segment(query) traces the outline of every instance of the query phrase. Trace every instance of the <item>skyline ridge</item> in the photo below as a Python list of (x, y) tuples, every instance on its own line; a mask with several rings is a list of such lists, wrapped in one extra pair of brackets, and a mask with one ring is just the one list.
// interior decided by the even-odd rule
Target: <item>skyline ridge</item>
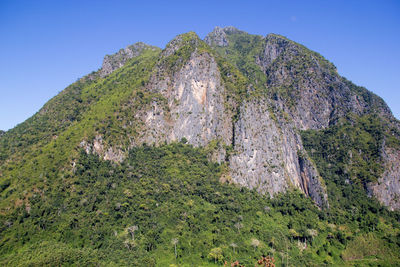
[(400, 52), (397, 48), (400, 38), (399, 30), (400, 26), (400, 5), (398, 1), (386, 1), (382, 3), (367, 2), (362, 4), (345, 1), (337, 1), (330, 3), (322, 3), (318, 1), (276, 3), (269, 1), (250, 1), (246, 6), (236, 1), (205, 1), (200, 4), (192, 3), (171, 3), (167, 5), (157, 1), (149, 3), (122, 1), (114, 4), (99, 0), (96, 6), (86, 2), (82, 3), (59, 1), (53, 4), (46, 1), (1, 1), (0, 6), (0, 33), (4, 39), (0, 46), (0, 55), (3, 63), (0, 67), (1, 92), (0, 113), (4, 114), (0, 121), (0, 129), (7, 130), (30, 117), (47, 101), (77, 79), (100, 67), (104, 56), (130, 44), (140, 41), (162, 47), (177, 34), (193, 30), (202, 38), (217, 25), (223, 26), (232, 25), (250, 33), (264, 35), (269, 32), (281, 34), (321, 54), (336, 65), (340, 74), (357, 84), (365, 87), (383, 98), (391, 108), (396, 118), (400, 116), (400, 107), (396, 104), (400, 98), (397, 81), (400, 74), (396, 63), (400, 61)]

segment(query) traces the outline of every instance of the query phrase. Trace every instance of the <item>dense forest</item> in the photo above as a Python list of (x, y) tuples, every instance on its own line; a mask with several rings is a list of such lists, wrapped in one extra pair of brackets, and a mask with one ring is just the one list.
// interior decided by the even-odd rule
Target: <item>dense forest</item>
[[(277, 266), (302, 266), (347, 265), (394, 266), (400, 264), (398, 253), (400, 246), (399, 224), (400, 214), (387, 211), (372, 199), (363, 197), (363, 191), (355, 184), (338, 185), (329, 189), (342, 191), (343, 195), (337, 197), (338, 202), (328, 210), (320, 210), (302, 193), (294, 191), (271, 199), (251, 190), (231, 184), (219, 182), (221, 175), (225, 170), (225, 166), (210, 162), (204, 149), (195, 148), (182, 142), (158, 147), (146, 146), (132, 149), (127, 159), (119, 165), (82, 152), (71, 176), (58, 176), (47, 181), (32, 194), (11, 214), (1, 217), (2, 244), (0, 248), (2, 266), (85, 265), (190, 266), (216, 266), (237, 261), (246, 266), (252, 266), (263, 256), (273, 257)], [(45, 191), (46, 199), (41, 197)]]

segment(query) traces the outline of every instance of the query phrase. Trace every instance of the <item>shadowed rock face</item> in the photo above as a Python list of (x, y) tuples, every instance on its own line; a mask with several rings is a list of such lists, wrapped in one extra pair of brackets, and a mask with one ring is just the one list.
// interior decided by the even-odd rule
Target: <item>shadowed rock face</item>
[(257, 62), (266, 74), (268, 81), (268, 87), (273, 88), (277, 88), (282, 87), (288, 90), (286, 95), (291, 101), (290, 103), (279, 94), (275, 95), (275, 104), (279, 107), (284, 109), (292, 118), (297, 127), (302, 130), (313, 129), (321, 129), (335, 123), (337, 119), (350, 112), (360, 115), (372, 112), (377, 112), (386, 117), (392, 117), (391, 112), (383, 100), (363, 88), (355, 86), (338, 75), (335, 66), (321, 57), (317, 53), (310, 51), (304, 47), (280, 36), (270, 34), (265, 39), (264, 49)]
[(263, 101), (252, 101), (250, 102), (245, 102), (241, 108), (240, 118), (235, 125), (235, 152), (230, 161), (230, 167), (233, 180), (237, 183), (250, 188), (254, 188), (263, 193), (267, 192), (272, 196), (277, 193), (282, 192), (291, 187), (298, 188), (311, 197), (320, 206), (327, 205), (327, 200), (326, 189), (319, 174), (312, 162), (305, 157), (299, 157), (304, 151), (299, 134), (294, 130), (293, 125), (280, 123), (275, 119), (268, 109), (267, 103)]
[(389, 148), (385, 148), (383, 152), (384, 166), (385, 170), (382, 176), (376, 184), (369, 184), (369, 193), (375, 196), (382, 203), (386, 206), (390, 207), (391, 210), (400, 210), (400, 151)]

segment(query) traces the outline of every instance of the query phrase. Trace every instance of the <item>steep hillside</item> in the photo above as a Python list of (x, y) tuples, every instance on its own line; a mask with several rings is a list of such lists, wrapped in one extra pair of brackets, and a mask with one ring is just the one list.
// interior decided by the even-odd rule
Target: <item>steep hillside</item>
[(48, 102), (38, 113), (13, 129), (0, 134), (0, 262), (6, 265), (112, 265), (165, 266), (169, 264), (188, 265), (219, 265), (225, 260), (237, 260), (251, 267), (260, 255), (272, 255), (279, 264), (316, 266), (365, 264), (389, 266), (399, 264), (400, 238), (399, 224), (400, 192), (400, 125), (381, 98), (338, 75), (335, 66), (320, 55), (282, 36), (271, 34), (265, 36), (251, 35), (232, 27), (216, 28), (203, 41), (193, 32), (176, 36), (163, 50), (140, 42), (105, 57), (101, 68), (77, 81)]
[[(1, 218), (1, 228), (0, 264), (7, 266), (101, 265), (112, 266), (166, 266), (173, 264), (184, 266), (221, 266), (225, 260), (230, 262), (237, 261), (250, 267), (263, 255), (272, 255), (278, 265), (305, 266), (369, 264), (373, 266), (392, 266), (400, 264), (398, 250), (400, 245), (398, 216), (390, 213), (375, 202), (360, 198), (355, 202), (347, 201), (354, 212), (340, 211), (333, 207), (331, 214), (321, 211), (307, 198), (300, 191), (278, 196), (271, 201), (254, 191), (219, 182), (225, 167), (207, 160), (207, 151), (180, 143), (155, 147), (144, 146), (130, 150), (125, 160), (120, 164), (102, 160), (98, 156), (81, 151), (73, 170), (62, 177), (49, 178), (44, 185), (37, 185), (25, 199), (21, 199), (15, 211)], [(352, 189), (347, 196), (357, 196)], [(357, 247), (360, 242), (366, 243), (361, 247)]]
[(371, 173), (376, 178), (371, 181), (362, 177), (355, 177), (365, 185), (369, 182), (385, 181), (386, 186), (380, 186), (373, 183), (368, 186), (376, 189), (371, 191), (380, 201), (393, 209), (397, 207), (400, 190), (398, 184), (399, 178), (396, 167), (399, 163), (393, 163), (395, 156), (389, 157), (383, 151), (390, 149), (392, 155), (399, 152), (398, 142), (399, 138), (398, 122), (394, 119), (389, 109), (383, 100), (364, 88), (355, 85), (338, 75), (335, 66), (318, 54), (282, 36), (271, 34), (265, 37), (248, 34), (232, 27), (222, 29), (217, 27), (205, 39), (219, 54), (233, 64), (248, 78), (251, 85), (246, 100), (241, 108), (240, 117), (234, 142), (238, 144), (236, 156), (232, 158), (233, 179), (237, 182), (254, 188), (266, 183), (266, 190), (272, 193), (286, 187), (283, 177), (291, 181), (287, 184), (293, 184), (311, 197), (322, 207), (326, 196), (318, 172), (324, 172), (323, 168), (316, 170), (313, 163), (304, 149), (300, 131), (325, 129), (337, 124), (340, 118), (348, 116), (355, 117), (376, 114), (382, 121), (374, 140), (378, 148), (375, 158), (368, 158), (364, 163), (372, 165), (378, 164), (382, 170), (387, 165), (393, 166), (384, 173), (380, 172)]

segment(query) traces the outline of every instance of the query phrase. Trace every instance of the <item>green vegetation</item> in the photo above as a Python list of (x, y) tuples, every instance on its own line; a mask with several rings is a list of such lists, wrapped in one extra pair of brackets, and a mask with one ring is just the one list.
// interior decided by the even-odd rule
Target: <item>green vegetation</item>
[[(49, 265), (105, 265), (166, 266), (173, 264), (188, 266), (208, 266), (221, 265), (225, 260), (232, 262), (236, 260), (251, 267), (261, 255), (272, 255), (278, 264), (320, 266), (326, 264), (345, 265), (362, 258), (374, 266), (399, 264), (397, 252), (400, 244), (398, 223), (388, 212), (381, 208), (374, 215), (377, 219), (374, 230), (352, 216), (351, 212), (343, 211), (342, 215), (348, 217), (344, 223), (315, 207), (311, 200), (298, 192), (281, 195), (271, 200), (247, 189), (218, 182), (224, 167), (208, 161), (205, 150), (179, 143), (157, 147), (146, 146), (132, 149), (127, 159), (119, 165), (106, 161), (99, 160), (98, 156), (81, 153), (74, 169), (69, 172), (50, 177), (46, 185), (34, 187), (18, 203), (14, 211), (0, 217), (1, 232), (0, 261), (2, 265), (42, 266)], [(363, 238), (368, 242), (373, 239), (377, 248), (368, 252), (351, 250), (353, 244)]]
[[(391, 254), (387, 250), (394, 238), (399, 238), (399, 228), (390, 226), (386, 228), (389, 221), (394, 219), (398, 221), (400, 216), (398, 212), (390, 213), (375, 200), (367, 197), (365, 186), (370, 182), (374, 182), (383, 172), (382, 160), (380, 151), (384, 141), (392, 137), (391, 133), (384, 120), (376, 115), (357, 116), (350, 114), (335, 125), (321, 131), (310, 130), (302, 132), (302, 136), (305, 147), (317, 166), (326, 183), (330, 201), (330, 208), (327, 214), (331, 221), (340, 224), (347, 224), (342, 238), (349, 240), (346, 248), (342, 253), (342, 258), (346, 260), (360, 260), (359, 264), (368, 265), (365, 259), (370, 259), (379, 254)], [(358, 226), (356, 226), (348, 222), (358, 222)], [(357, 235), (351, 236), (353, 231), (357, 231)], [(378, 239), (379, 235), (383, 236), (383, 239)]]
[(94, 98), (84, 101), (81, 96), (82, 92), (85, 88), (90, 88), (95, 86), (95, 82), (82, 79), (71, 85), (47, 103), (40, 111), (23, 123), (6, 132), (0, 141), (0, 163), (3, 163), (7, 158), (13, 156), (16, 152), (20, 156), (28, 151), (33, 146), (39, 146), (47, 144), (54, 138), (74, 123), (82, 118), (82, 114), (88, 109), (90, 103), (96, 101)]
[[(259, 95), (265, 91), (266, 77), (264, 73), (256, 63), (256, 61), (262, 52), (264, 41), (262, 36), (248, 34), (244, 32), (240, 32), (228, 35), (229, 43), (229, 47), (215, 47), (214, 49), (220, 58), (222, 58), (226, 61), (225, 65), (229, 64), (231, 71), (223, 71), (228, 67), (222, 67), (222, 73), (227, 73), (229, 78), (232, 73), (234, 77), (239, 77), (239, 84), (246, 84), (244, 92), (248, 90), (251, 95)], [(243, 99), (244, 94), (242, 93), (240, 95)], [(240, 71), (240, 74), (235, 73)]]
[(167, 44), (166, 51), (174, 51), (161, 59), (160, 63), (169, 74), (172, 74), (181, 69), (195, 51), (199, 54), (205, 53), (206, 52), (211, 53), (209, 48), (194, 32), (191, 32), (179, 35), (174, 39), (174, 40)]
[[(78, 156), (77, 149), (82, 139), (91, 140), (98, 134), (102, 134), (105, 140), (110, 145), (127, 147), (129, 143), (128, 136), (135, 136), (140, 127), (140, 122), (134, 121), (134, 114), (152, 101), (162, 101), (159, 95), (143, 90), (143, 88), (150, 76), (156, 63), (159, 51), (147, 50), (139, 56), (128, 61), (125, 67), (118, 70), (105, 78), (90, 82), (89, 86), (70, 86), (77, 89), (72, 93), (69, 87), (57, 97), (44, 106), (49, 107), (49, 111), (45, 111), (43, 116), (39, 113), (4, 135), (0, 141), (4, 145), (0, 151), (2, 158), (7, 159), (0, 169), (3, 179), (12, 181), (9, 187), (2, 192), (2, 200), (0, 204), (0, 209), (4, 212), (18, 198), (23, 198), (23, 191), (32, 187), (45, 184), (48, 179), (57, 175), (58, 169), (70, 169), (72, 161)], [(66, 101), (66, 107), (74, 106), (78, 107), (79, 119), (71, 121), (62, 120), (63, 116), (67, 116), (72, 110), (63, 107), (58, 101)], [(27, 142), (20, 145), (9, 145), (14, 141), (27, 140)], [(84, 109), (74, 102), (76, 98), (84, 104)], [(122, 127), (130, 123), (136, 123), (137, 127)], [(48, 117), (58, 117), (60, 123), (56, 120), (49, 120)], [(31, 135), (31, 133), (42, 132), (37, 135)], [(53, 106), (60, 110), (52, 110)], [(76, 97), (69, 97), (70, 93)], [(39, 127), (44, 124), (46, 128)], [(54, 128), (50, 127), (54, 123)], [(41, 139), (37, 140), (38, 135)]]
[[(271, 199), (254, 191), (233, 185), (226, 176), (228, 165), (209, 162), (210, 154), (221, 145), (221, 140), (214, 140), (205, 148), (193, 148), (184, 137), (180, 143), (165, 144), (158, 147), (144, 145), (132, 148), (132, 140), (140, 135), (143, 125), (135, 116), (155, 102), (161, 104), (168, 115), (168, 103), (164, 96), (147, 88), (151, 77), (161, 79), (166, 75), (174, 75), (190, 58), (193, 53), (206, 53), (216, 60), (226, 91), (225, 104), (236, 122), (242, 101), (261, 96), (295, 99), (296, 91), (307, 77), (316, 78), (311, 69), (319, 64), (328, 76), (335, 71), (334, 66), (319, 55), (285, 38), (300, 52), (289, 60), (279, 56), (265, 74), (255, 62), (261, 56), (265, 39), (240, 32), (228, 36), (230, 43), (228, 47), (211, 49), (192, 32), (177, 37), (164, 51), (150, 49), (144, 50), (140, 56), (128, 60), (124, 66), (103, 79), (94, 73), (74, 83), (50, 101), (34, 116), (6, 133), (0, 132), (0, 264), (4, 266), (220, 266), (226, 261), (252, 266), (258, 261), (266, 264), (273, 257), (277, 266), (400, 266), (400, 213), (390, 212), (375, 200), (368, 197), (364, 189), (367, 183), (376, 181), (383, 170), (380, 152), (383, 142), (392, 147), (400, 147), (399, 131), (376, 115), (355, 116), (350, 114), (335, 125), (321, 131), (308, 130), (301, 133), (308, 156), (315, 162), (327, 186), (330, 209), (319, 210), (311, 200), (298, 191), (291, 191)], [(105, 148), (120, 149), (127, 157), (121, 162), (104, 161), (96, 153), (86, 153), (81, 141), (91, 142), (100, 135)], [(370, 112), (378, 111), (384, 104), (363, 88), (353, 86), (349, 81), (348, 87), (368, 103), (377, 103)], [(295, 78), (292, 83), (274, 86), (271, 73), (282, 67)], [(290, 115), (270, 106), (271, 117), (282, 116), (289, 122)], [(228, 158), (235, 151), (233, 145), (224, 146)]]
[(383, 120), (376, 115), (367, 115), (360, 117), (349, 114), (346, 118), (342, 118), (340, 122), (322, 131), (309, 130), (302, 133), (305, 146), (323, 174), (336, 183), (347, 180), (360, 185), (366, 186), (367, 183), (377, 181), (377, 177), (380, 177), (383, 171), (381, 155), (381, 150), (384, 139), (389, 137)]
[(366, 103), (368, 103), (370, 113), (379, 113), (383, 110), (388, 113), (390, 113), (390, 111), (383, 99), (376, 95), (372, 92), (361, 86), (356, 85), (344, 78), (342, 78), (343, 82), (349, 87), (352, 92), (356, 93), (359, 97), (361, 99)]

